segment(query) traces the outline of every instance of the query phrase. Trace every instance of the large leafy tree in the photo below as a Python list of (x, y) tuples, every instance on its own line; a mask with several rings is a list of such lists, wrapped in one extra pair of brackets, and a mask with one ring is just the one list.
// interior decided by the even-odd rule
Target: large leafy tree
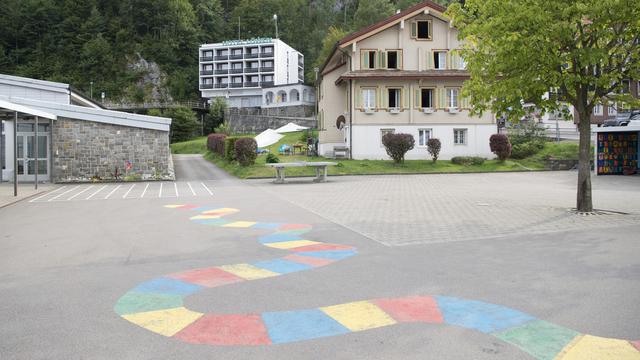
[[(563, 104), (571, 104), (576, 113), (580, 135), (577, 195), (577, 211), (588, 212), (593, 210), (591, 191), (590, 160), (591, 116), (596, 105), (611, 102), (625, 102), (633, 107), (634, 100), (627, 94), (623, 94), (623, 79), (640, 79), (640, 2), (628, 0), (467, 0), (465, 6), (453, 3), (448, 11), (460, 33), (460, 38), (466, 40), (466, 47), (463, 52), (471, 78), (465, 85), (464, 93), (469, 96), (476, 112), (491, 110), (498, 115), (518, 119), (532, 108), (525, 104), (533, 104), (543, 112), (562, 110)], [(558, 96), (546, 96), (551, 89)]]
[(358, 30), (375, 23), (393, 14), (394, 12), (394, 5), (387, 0), (369, 0), (365, 1), (360, 1), (354, 16), (354, 22), (353, 26), (354, 30)]

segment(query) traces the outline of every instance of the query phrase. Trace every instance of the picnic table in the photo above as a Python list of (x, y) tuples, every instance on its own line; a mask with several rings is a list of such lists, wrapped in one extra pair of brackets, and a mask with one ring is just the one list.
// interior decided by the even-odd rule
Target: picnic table
[(315, 182), (322, 182), (326, 181), (327, 175), (327, 170), (328, 166), (333, 166), (337, 164), (333, 162), (292, 162), (288, 163), (270, 163), (265, 165), (276, 169), (276, 178), (274, 182), (278, 184), (281, 184), (285, 182), (285, 168), (290, 167), (314, 167), (316, 172), (316, 177), (312, 180)]

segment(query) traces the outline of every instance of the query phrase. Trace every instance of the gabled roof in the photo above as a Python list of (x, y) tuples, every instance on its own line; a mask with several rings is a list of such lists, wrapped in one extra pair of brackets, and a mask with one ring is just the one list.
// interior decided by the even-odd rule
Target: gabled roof
[(42, 90), (64, 94), (69, 96), (69, 101), (73, 101), (87, 107), (96, 108), (104, 108), (102, 105), (92, 100), (87, 96), (81, 92), (75, 89), (68, 84), (23, 77), (4, 74), (0, 74), (0, 84), (5, 84), (18, 87), (24, 87), (34, 89)]
[(414, 16), (425, 10), (425, 8), (430, 8), (426, 10), (435, 10), (437, 15), (441, 16), (446, 10), (446, 8), (432, 1), (424, 1), (394, 15), (362, 29), (352, 33), (341, 39), (338, 43), (339, 47), (344, 47), (353, 41), (363, 37), (368, 37), (373, 35), (402, 21), (403, 20)]
[(31, 109), (38, 110), (60, 117), (124, 126), (165, 131), (169, 131), (171, 120), (170, 118), (142, 115), (110, 110), (93, 108), (75, 105), (65, 104), (13, 97), (0, 96), (0, 100), (3, 100), (15, 104), (23, 105)]

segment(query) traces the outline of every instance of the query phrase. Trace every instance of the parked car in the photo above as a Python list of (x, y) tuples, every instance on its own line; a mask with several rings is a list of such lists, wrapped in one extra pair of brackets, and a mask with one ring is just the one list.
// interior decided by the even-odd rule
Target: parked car
[(628, 112), (622, 112), (618, 113), (616, 117), (605, 119), (603, 123), (603, 127), (618, 126), (626, 126), (632, 121), (636, 122), (640, 120), (640, 110), (633, 110)]

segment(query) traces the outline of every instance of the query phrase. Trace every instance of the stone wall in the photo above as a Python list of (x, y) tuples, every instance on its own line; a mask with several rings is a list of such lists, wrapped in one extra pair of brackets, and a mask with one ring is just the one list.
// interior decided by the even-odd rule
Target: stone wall
[(315, 106), (301, 105), (294, 106), (267, 108), (252, 107), (248, 108), (228, 108), (225, 112), (225, 120), (229, 125), (233, 133), (248, 133), (257, 134), (269, 128), (275, 129), (285, 125), (290, 122), (306, 127), (315, 128), (317, 124), (315, 116)]
[[(53, 123), (52, 156), (53, 165), (52, 182), (72, 182), (89, 181), (93, 179), (110, 180), (115, 179), (116, 167), (122, 179), (128, 174), (132, 179), (151, 180), (171, 180), (175, 179), (169, 144), (169, 132), (163, 131), (131, 127), (64, 118), (60, 118)], [(132, 165), (131, 170), (127, 171), (125, 166), (128, 160)]]

